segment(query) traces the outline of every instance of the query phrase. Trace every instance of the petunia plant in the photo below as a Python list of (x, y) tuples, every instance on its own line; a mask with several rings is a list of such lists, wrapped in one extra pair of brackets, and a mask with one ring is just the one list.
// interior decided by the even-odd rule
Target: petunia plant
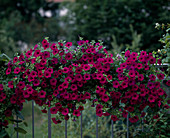
[(103, 116), (111, 116), (112, 121), (116, 121), (127, 117), (128, 113), (130, 117), (129, 119), (132, 124), (143, 118), (159, 118), (159, 112), (169, 107), (166, 103), (166, 94), (160, 84), (165, 77), (164, 73), (154, 66), (159, 62), (161, 65), (161, 61), (153, 57), (152, 53), (147, 54), (144, 50), (138, 53), (127, 51), (119, 57), (113, 57), (113, 55), (107, 52), (101, 41), (98, 42), (85, 40), (81, 40), (77, 42), (77, 46), (73, 46), (72, 42), (60, 41), (56, 43), (50, 43), (47, 38), (33, 48), (20, 55), (16, 55), (8, 64), (6, 69), (4, 71), (4, 76), (6, 77), (6, 81), (0, 80), (0, 102), (1, 110), (0, 114), (1, 126), (3, 128), (7, 127), (8, 122), (12, 122), (14, 113), (19, 114), (19, 111), (22, 110), (23, 103), (26, 101), (34, 100), (37, 105), (42, 106), (42, 112), (47, 114), (47, 108), (50, 108), (50, 113), (54, 115), (51, 120), (56, 124), (61, 123), (62, 120), (74, 119), (81, 115), (81, 111), (84, 110), (84, 104), (89, 100), (96, 109), (96, 115), (100, 117)]

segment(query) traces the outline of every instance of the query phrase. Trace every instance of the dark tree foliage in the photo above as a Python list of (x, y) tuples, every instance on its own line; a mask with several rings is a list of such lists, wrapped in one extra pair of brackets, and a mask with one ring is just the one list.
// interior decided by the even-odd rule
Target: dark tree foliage
[[(0, 51), (10, 56), (13, 56), (14, 52), (20, 50), (24, 45), (28, 45), (28, 47), (31, 45), (36, 43), (40, 41), (45, 37), (48, 36), (50, 37), (52, 41), (57, 39), (58, 33), (58, 8), (59, 4), (57, 3), (48, 2), (45, 0), (0, 0), (0, 35), (2, 36), (0, 39)], [(52, 16), (51, 17), (47, 17), (45, 13), (46, 11), (50, 11)], [(3, 46), (5, 45), (6, 47)]]
[(168, 8), (170, 5), (167, 0), (92, 0), (94, 1), (88, 0), (76, 0), (75, 3), (69, 3), (65, 4), (65, 7), (68, 8), (68, 14), (62, 19), (65, 23), (66, 28), (67, 39), (73, 40), (78, 39), (78, 35), (90, 40), (94, 39), (95, 40), (101, 39), (105, 41), (105, 43), (109, 46), (112, 40), (113, 33), (116, 37), (118, 44), (130, 44), (132, 40), (132, 37), (130, 29), (130, 25), (132, 25), (134, 29), (137, 33), (142, 35), (141, 41), (142, 45), (139, 49), (146, 49), (149, 51), (154, 50), (160, 47), (158, 41), (161, 36), (160, 32), (155, 29), (155, 23), (159, 22), (160, 23), (165, 23), (170, 22), (170, 18)]

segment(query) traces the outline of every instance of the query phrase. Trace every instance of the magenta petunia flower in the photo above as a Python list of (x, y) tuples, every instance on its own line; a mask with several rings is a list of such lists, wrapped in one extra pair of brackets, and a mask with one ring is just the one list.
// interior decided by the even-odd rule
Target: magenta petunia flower
[(0, 96), (0, 102), (2, 102), (5, 98), (6, 100), (6, 94), (5, 93), (1, 93)]
[(46, 92), (42, 90), (38, 93), (38, 97), (41, 98), (45, 98), (46, 94)]
[(14, 81), (9, 81), (8, 83), (8, 87), (11, 88), (13, 88), (14, 87), (13, 82)]
[(135, 117), (130, 117), (129, 120), (131, 123), (135, 123), (139, 120), (138, 116), (133, 116)]
[(123, 68), (117, 68), (116, 72), (119, 73), (123, 73)]
[(141, 81), (145, 80), (144, 79), (144, 78), (143, 74), (139, 74), (138, 76), (138, 80)]
[(40, 85), (40, 81), (38, 79), (34, 79), (33, 84), (35, 86), (39, 86)]
[(159, 117), (159, 115), (155, 115), (154, 117), (153, 115), (153, 119), (158, 119)]
[(10, 117), (12, 115), (12, 111), (8, 109), (4, 112), (4, 113), (6, 117)]
[(6, 73), (6, 75), (9, 75), (11, 72), (11, 68), (7, 68)]
[(42, 57), (45, 58), (49, 58), (50, 56), (50, 52), (46, 51), (45, 51), (42, 53)]
[(70, 53), (66, 53), (65, 58), (66, 60), (70, 60), (73, 59), (73, 55)]
[(28, 94), (32, 94), (33, 92), (33, 88), (31, 86), (27, 88), (27, 92)]
[(4, 90), (3, 89), (3, 84), (0, 84), (0, 91)]
[(56, 43), (52, 43), (50, 47), (52, 51), (53, 50), (57, 48)]
[(88, 73), (84, 74), (84, 79), (86, 80), (90, 80), (90, 74), (86, 74)]
[(125, 53), (125, 57), (130, 57), (130, 51), (128, 49)]
[(34, 77), (30, 75), (28, 77), (28, 81), (30, 82), (34, 81)]
[(128, 74), (129, 76), (133, 78), (134, 77), (136, 76), (135, 71), (130, 70)]
[(51, 77), (51, 73), (47, 70), (45, 70), (44, 75), (45, 78), (50, 78)]
[(132, 86), (132, 91), (137, 91), (138, 89), (138, 84), (137, 86), (136, 84)]
[(116, 115), (111, 115), (111, 120), (115, 121), (114, 122), (118, 120), (119, 120)]
[(160, 82), (155, 82), (154, 85), (155, 88), (159, 88), (160, 86)]
[(55, 78), (51, 78), (53, 79), (50, 79), (50, 85), (56, 86), (55, 85), (57, 84), (57, 80)]
[(77, 67), (75, 72), (77, 73), (81, 73), (82, 72), (82, 68), (81, 67)]
[(169, 79), (166, 83), (167, 86), (170, 86), (170, 81)]
[(156, 62), (156, 58), (152, 57), (151, 57), (149, 61), (151, 65), (152, 64), (155, 64)]
[(83, 80), (83, 78), (81, 74), (76, 74), (75, 77), (76, 80), (79, 81)]
[(108, 74), (107, 77), (108, 80), (112, 80), (112, 75)]
[(103, 94), (101, 98), (103, 100), (101, 101), (107, 102), (109, 100), (109, 96), (107, 94)]
[(155, 81), (156, 78), (155, 75), (151, 74), (150, 76), (149, 74), (149, 77), (151, 81)]
[(44, 40), (43, 39), (42, 46), (44, 49), (45, 51), (48, 47), (49, 49), (49, 43), (48, 43), (46, 39), (46, 41)]
[(147, 52), (145, 51), (141, 51), (140, 55), (145, 56), (147, 55)]
[(68, 108), (64, 108), (62, 111), (62, 113), (65, 117), (69, 112)]
[(120, 86), (124, 89), (128, 87), (128, 82), (124, 81), (123, 81)]
[(147, 86), (149, 89), (153, 89), (154, 87), (154, 83), (150, 82), (148, 82)]
[(72, 100), (76, 100), (78, 97), (74, 92), (73, 94), (72, 92), (71, 97)]
[(128, 112), (124, 110), (123, 109), (122, 116), (122, 117), (127, 118)]
[(70, 88), (72, 91), (73, 91), (77, 90), (77, 85), (76, 84), (72, 84)]
[(66, 93), (62, 93), (61, 96), (63, 96), (64, 99), (68, 99), (70, 97), (69, 94), (70, 93), (64, 92)]
[(147, 93), (146, 94), (145, 90), (143, 90), (140, 92), (140, 96), (144, 97)]
[(144, 69), (147, 70), (149, 70), (149, 65), (144, 65)]
[(165, 76), (163, 75), (165, 74), (159, 73), (161, 74), (157, 74), (158, 79), (163, 80)]
[(150, 95), (148, 99), (149, 102), (151, 103), (155, 102), (155, 97), (152, 95)]
[(90, 99), (91, 98), (91, 94), (89, 92), (85, 92), (84, 97), (86, 99)]
[(73, 113), (73, 115), (78, 117), (78, 116), (82, 115), (81, 114), (79, 110), (74, 110)]
[(140, 70), (141, 68), (142, 70), (143, 66), (141, 63), (137, 63), (135, 67)]
[(59, 103), (55, 103), (55, 107), (58, 109), (62, 107), (61, 103), (57, 102)]
[(138, 100), (139, 96), (137, 93), (134, 93), (132, 97), (133, 100)]
[(158, 95), (160, 95), (160, 96), (165, 94), (165, 91), (161, 88), (160, 87), (157, 91)]
[(29, 58), (32, 56), (32, 49), (26, 52), (26, 57)]
[(23, 93), (24, 98), (29, 98), (30, 96), (30, 95), (27, 90), (24, 90)]
[(86, 71), (90, 70), (90, 65), (86, 64), (84, 64), (83, 67), (84, 70)]
[(160, 66), (162, 64), (162, 60), (160, 59), (159, 58), (157, 62)]
[(19, 74), (20, 72), (20, 68), (18, 67), (17, 66), (14, 70), (15, 75), (16, 74)]
[(25, 87), (25, 83), (22, 81), (20, 81), (17, 85), (17, 86), (19, 89), (23, 89)]
[(52, 53), (54, 54), (52, 55), (55, 55), (59, 53), (59, 50), (58, 49), (54, 49)]
[(84, 109), (84, 107), (83, 106), (79, 106), (78, 110), (81, 111), (85, 110)]
[(97, 109), (99, 110), (96, 110), (96, 115), (100, 117), (104, 114), (103, 113), (101, 109)]
[(72, 42), (68, 42), (64, 45), (69, 48), (72, 46)]
[(18, 61), (18, 57), (14, 57), (13, 62), (14, 63), (16, 63)]
[(118, 81), (116, 80), (117, 81), (113, 81), (113, 86), (114, 88), (118, 88), (120, 85)]
[(100, 80), (101, 85), (102, 84), (105, 84), (107, 81), (106, 77), (103, 76)]
[(66, 89), (67, 89), (69, 85), (68, 81), (66, 81), (62, 83), (63, 88)]
[(50, 108), (51, 115), (52, 114), (57, 114), (58, 111), (57, 107), (54, 107)]
[(81, 46), (82, 45), (87, 42), (83, 40), (81, 40), (77, 42), (79, 46), (80, 45)]

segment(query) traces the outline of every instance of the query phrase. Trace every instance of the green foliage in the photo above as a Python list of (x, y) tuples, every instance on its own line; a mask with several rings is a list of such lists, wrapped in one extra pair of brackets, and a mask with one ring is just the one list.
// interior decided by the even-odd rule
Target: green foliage
[[(45, 0), (16, 0), (12, 1), (8, 0), (0, 0), (0, 51), (1, 51), (12, 57), (16, 51), (19, 52), (25, 50), (31, 45), (36, 43), (43, 38), (48, 35), (52, 40), (53, 41), (57, 39), (58, 35), (58, 18), (57, 20), (58, 14), (58, 3), (48, 2)], [(47, 17), (44, 13), (47, 11), (50, 11), (52, 15), (51, 17)], [(39, 14), (41, 10), (42, 14)]]
[(165, 25), (165, 24), (160, 25), (162, 26), (162, 29), (166, 29), (166, 34), (163, 35), (163, 38), (160, 39), (160, 41), (163, 45), (163, 48), (159, 51), (165, 58), (164, 57), (163, 62), (168, 63), (170, 63), (170, 33), (169, 35), (170, 31), (170, 24)]
[[(10, 59), (6, 54), (2, 53), (2, 55), (0, 52), (0, 69), (4, 69), (2, 68), (6, 65), (4, 64), (7, 63)], [(1, 74), (1, 73), (0, 72), (0, 74)], [(2, 75), (3, 77), (3, 74)]]
[[(139, 49), (146, 49), (149, 51), (155, 50), (161, 46), (157, 41), (160, 36), (160, 32), (156, 31), (153, 27), (156, 22), (165, 22), (165, 23), (170, 21), (168, 10), (169, 4), (167, 0), (126, 0), (94, 0), (92, 3), (91, 0), (77, 0), (73, 3), (62, 4), (64, 5), (62, 6), (68, 9), (68, 13), (64, 18), (63, 16), (63, 21), (65, 25), (65, 32), (67, 36), (67, 40), (75, 40), (79, 37), (76, 36), (82, 36), (86, 39), (95, 40), (99, 39), (104, 40), (108, 47), (111, 48), (110, 45), (113, 40), (112, 36), (115, 35), (118, 45), (127, 44), (131, 45), (131, 43), (134, 39), (131, 33), (131, 28), (128, 26), (131, 24), (136, 32), (142, 36), (137, 36), (139, 41), (140, 37), (141, 37), (141, 45), (139, 45)], [(136, 42), (133, 43), (136, 44)]]
[(170, 133), (169, 130), (170, 128), (168, 124), (170, 123), (169, 116), (170, 118), (170, 115), (167, 113), (163, 113), (159, 119), (154, 121), (155, 122), (149, 122), (149, 123), (145, 125), (145, 129), (144, 129), (145, 131), (137, 135), (137, 137), (140, 137), (138, 138), (142, 137), (157, 138), (165, 138), (170, 137)]
[(160, 50), (159, 48), (157, 52), (153, 52), (158, 55), (162, 58), (162, 62), (166, 64), (168, 64), (167, 74), (170, 75), (170, 25), (169, 23), (165, 24), (164, 23), (162, 24), (156, 23), (155, 29), (156, 27), (158, 30), (161, 29), (164, 31), (165, 29), (165, 33), (159, 41), (162, 43), (162, 46)]
[(20, 133), (25, 134), (28, 132), (23, 129), (24, 128), (17, 127), (14, 128), (15, 131)]
[(112, 40), (111, 44), (113, 49), (112, 48), (110, 52), (116, 54), (114, 55), (119, 54), (120, 54), (123, 49), (127, 48), (132, 50), (136, 52), (139, 52), (139, 48), (141, 45), (141, 34), (136, 34), (138, 33), (134, 30), (132, 25), (130, 25), (130, 28), (132, 36), (132, 40), (131, 44), (122, 44), (118, 45), (116, 38), (116, 36), (114, 35), (112, 35)]
[(6, 53), (7, 55), (12, 56), (14, 52), (18, 51), (17, 50), (16, 45), (15, 47), (15, 43), (12, 37), (8, 37), (6, 34), (6, 32), (4, 29), (3, 31), (0, 23), (0, 50), (2, 53)]

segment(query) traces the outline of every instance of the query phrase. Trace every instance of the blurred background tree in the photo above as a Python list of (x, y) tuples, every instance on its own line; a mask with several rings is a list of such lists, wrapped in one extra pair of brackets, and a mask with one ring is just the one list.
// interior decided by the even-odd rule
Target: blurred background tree
[(111, 41), (115, 41), (112, 36), (114, 35), (118, 45), (125, 45), (127, 44), (132, 45), (133, 37), (130, 26), (131, 25), (136, 32), (141, 35), (141, 43), (138, 47), (138, 49), (144, 49), (150, 51), (160, 48), (161, 45), (158, 43), (159, 37), (160, 39), (161, 33), (154, 29), (155, 23), (160, 22), (160, 23), (164, 22), (165, 23), (170, 22), (169, 10), (170, 4), (167, 0), (126, 0), (93, 0), (93, 2), (90, 0), (75, 0), (75, 3), (67, 3), (62, 5), (67, 9), (67, 13), (62, 19), (67, 29), (65, 29), (65, 33), (67, 40), (77, 40), (79, 35), (87, 39), (93, 40), (103, 39), (109, 50), (111, 47)]
[(8, 0), (0, 0), (0, 36), (1, 34), (0, 41), (0, 51), (10, 56), (13, 56), (15, 51), (21, 50), (25, 50), (26, 49), (32, 45), (39, 42), (40, 41), (46, 36), (50, 37), (52, 41), (57, 39), (58, 33), (58, 8), (59, 4), (57, 3), (52, 2), (48, 2), (45, 0), (16, 0), (12, 1)]
[[(109, 50), (113, 51), (112, 49), (116, 50), (117, 48), (114, 43), (116, 42), (120, 50), (126, 49), (124, 47), (130, 46), (134, 51), (144, 50), (151, 51), (156, 50), (162, 46), (158, 41), (162, 34), (161, 31), (154, 29), (155, 23), (166, 23), (170, 22), (169, 10), (170, 4), (167, 0), (108, 0), (93, 0), (93, 2), (90, 0), (65, 0), (68, 2), (62, 2), (63, 0), (17, 0), (13, 1), (7, 0), (0, 0), (0, 51), (12, 57), (15, 51), (24, 50), (35, 44), (40, 41), (47, 36), (53, 41), (60, 39), (64, 39), (70, 41), (78, 40), (80, 38), (77, 36), (81, 36), (85, 39), (94, 40), (102, 39)], [(64, 16), (60, 16), (64, 10)]]

